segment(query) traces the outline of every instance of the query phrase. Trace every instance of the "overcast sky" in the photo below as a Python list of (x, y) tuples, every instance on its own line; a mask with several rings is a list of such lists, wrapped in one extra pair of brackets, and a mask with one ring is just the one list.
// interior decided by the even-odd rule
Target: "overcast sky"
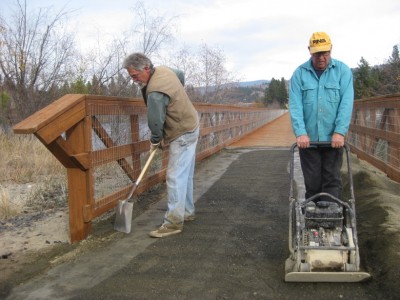
[[(169, 17), (177, 16), (179, 31), (176, 36), (178, 42), (170, 47), (179, 47), (183, 44), (195, 47), (205, 43), (211, 47), (217, 47), (222, 50), (227, 60), (227, 68), (243, 80), (252, 80), (278, 78), (290, 78), (295, 68), (310, 57), (307, 48), (309, 38), (314, 31), (325, 31), (331, 36), (333, 47), (332, 56), (343, 61), (351, 67), (356, 67), (362, 56), (372, 65), (383, 63), (391, 55), (393, 46), (400, 43), (400, 0), (337, 0), (327, 1), (303, 0), (145, 0), (145, 7), (155, 11), (159, 15)], [(136, 0), (27, 0), (29, 9), (53, 6), (56, 10), (65, 6), (70, 10), (77, 9), (73, 14), (74, 25), (80, 25), (77, 34), (77, 41), (81, 43), (95, 40), (100, 31), (105, 38), (121, 34), (132, 21), (133, 15), (132, 11)], [(11, 8), (15, 0), (0, 0), (0, 9), (2, 14)]]

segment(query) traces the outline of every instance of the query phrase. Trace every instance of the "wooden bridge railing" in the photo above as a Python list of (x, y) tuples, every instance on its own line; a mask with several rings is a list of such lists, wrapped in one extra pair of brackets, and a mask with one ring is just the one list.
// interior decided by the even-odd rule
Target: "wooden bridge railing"
[[(61, 163), (67, 168), (70, 234), (71, 242), (85, 239), (91, 231), (91, 220), (114, 208), (118, 201), (127, 197), (132, 183), (138, 176), (147, 157), (149, 148), (149, 136), (146, 108), (141, 99), (135, 99), (99, 96), (68, 94), (14, 126), (14, 132), (20, 134), (34, 134)], [(197, 161), (209, 156), (283, 114), (285, 110), (275, 110), (217, 105), (196, 104), (200, 119), (200, 135), (197, 151)], [(138, 194), (165, 180), (168, 152), (165, 148), (156, 160), (136, 191)]]
[(357, 100), (355, 101), (350, 129), (347, 139), (352, 151), (359, 157), (367, 161), (387, 174), (390, 178), (400, 183), (400, 94), (386, 96)]

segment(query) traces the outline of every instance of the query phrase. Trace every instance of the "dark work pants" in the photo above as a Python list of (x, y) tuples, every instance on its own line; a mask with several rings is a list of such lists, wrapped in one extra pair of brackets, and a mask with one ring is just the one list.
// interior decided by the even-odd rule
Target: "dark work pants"
[[(313, 148), (299, 149), (300, 160), (303, 174), (306, 192), (305, 197), (308, 198), (320, 192), (326, 192), (340, 199), (341, 199), (342, 185), (341, 170), (343, 159), (343, 148), (337, 149), (329, 147), (317, 147)], [(321, 197), (321, 200), (329, 201), (330, 197)], [(318, 202), (318, 199), (313, 200)]]

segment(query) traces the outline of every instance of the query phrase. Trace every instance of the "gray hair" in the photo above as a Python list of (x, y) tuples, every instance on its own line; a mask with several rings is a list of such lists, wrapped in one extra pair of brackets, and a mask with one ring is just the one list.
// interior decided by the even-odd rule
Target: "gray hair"
[(132, 53), (125, 58), (123, 62), (123, 68), (127, 69), (128, 68), (132, 68), (136, 70), (140, 71), (144, 70), (145, 67), (150, 67), (148, 68), (153, 69), (153, 65), (151, 61), (147, 56), (142, 53)]

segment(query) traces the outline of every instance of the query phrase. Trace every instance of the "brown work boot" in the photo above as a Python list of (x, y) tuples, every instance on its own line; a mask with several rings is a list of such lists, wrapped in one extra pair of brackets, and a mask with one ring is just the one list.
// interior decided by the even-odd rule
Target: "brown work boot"
[(159, 228), (155, 230), (150, 232), (149, 234), (151, 237), (160, 238), (172, 235), (177, 234), (182, 232), (182, 227), (179, 227), (175, 225), (169, 224), (164, 224), (159, 227)]

